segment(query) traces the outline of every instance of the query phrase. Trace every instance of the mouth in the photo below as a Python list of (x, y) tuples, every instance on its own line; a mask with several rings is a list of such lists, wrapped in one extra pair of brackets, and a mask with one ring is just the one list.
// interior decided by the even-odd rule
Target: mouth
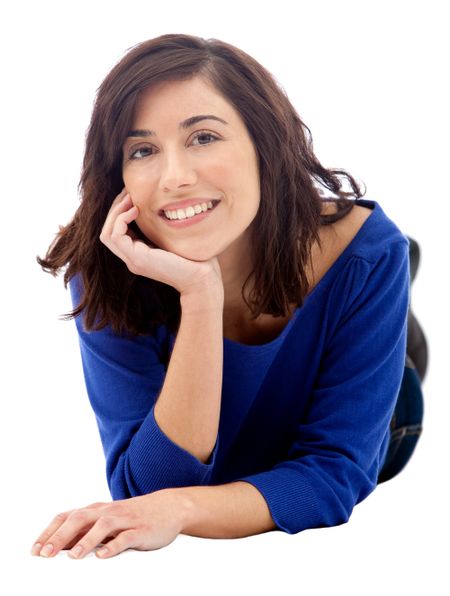
[(207, 210), (196, 213), (194, 215), (179, 219), (171, 219), (166, 216), (163, 210), (160, 210), (159, 215), (163, 220), (167, 224), (173, 227), (186, 227), (194, 224), (195, 223), (199, 223), (208, 217), (211, 213), (215, 211), (218, 205), (222, 201), (213, 199), (215, 200), (211, 200), (212, 206), (211, 208), (207, 208)]
[[(211, 200), (199, 202), (198, 204), (202, 204), (202, 202), (205, 202), (207, 204), (211, 201), (213, 205), (213, 209), (220, 201), (220, 199), (209, 199)], [(177, 211), (176, 207), (175, 209), (160, 209), (158, 213), (161, 216), (166, 217), (165, 215), (165, 211)], [(186, 211), (186, 208), (183, 208), (183, 211)]]

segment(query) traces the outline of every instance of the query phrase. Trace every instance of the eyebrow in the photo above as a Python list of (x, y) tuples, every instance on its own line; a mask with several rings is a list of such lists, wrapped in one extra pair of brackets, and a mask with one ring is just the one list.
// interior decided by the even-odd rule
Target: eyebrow
[[(218, 121), (228, 126), (228, 122), (216, 116), (212, 115), (197, 115), (187, 119), (183, 121), (179, 124), (179, 129), (187, 129), (201, 121), (206, 120), (213, 120)], [(146, 129), (136, 129), (128, 132), (126, 136), (129, 137), (145, 137), (152, 136), (156, 134), (154, 131)]]

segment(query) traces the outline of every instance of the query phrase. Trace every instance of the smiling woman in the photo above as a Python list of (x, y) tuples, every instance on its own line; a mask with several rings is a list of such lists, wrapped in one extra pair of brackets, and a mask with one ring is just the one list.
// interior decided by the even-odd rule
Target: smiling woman
[[(202, 77), (198, 76), (186, 81), (172, 81), (152, 87), (142, 93), (136, 108), (133, 124), (134, 134), (127, 137), (123, 150), (124, 157), (122, 167), (123, 181), (139, 211), (136, 223), (142, 233), (160, 248), (195, 261), (208, 260), (217, 255), (226, 292), (225, 300), (227, 309), (228, 296), (240, 294), (241, 281), (250, 274), (249, 263), (242, 259), (236, 260), (238, 248), (241, 255), (250, 253), (251, 224), (255, 219), (260, 203), (260, 188), (257, 150), (240, 115), (216, 89)], [(152, 142), (133, 142), (137, 130)], [(202, 113), (182, 120), (183, 115), (198, 112)]]
[[(154, 214), (164, 206), (174, 209), (188, 199), (221, 200), (215, 218), (221, 209), (225, 218), (231, 217), (235, 236), (241, 230), (242, 236), (221, 258), (225, 267), (232, 249), (239, 263), (239, 275), (224, 271), (230, 277), (226, 310), (248, 314), (255, 319), (265, 313), (273, 317), (288, 315), (294, 305), (300, 305), (308, 290), (307, 269), (312, 242), (320, 242), (319, 227), (336, 222), (356, 206), (349, 198), (363, 196), (354, 178), (342, 170), (324, 168), (313, 153), (310, 132), (270, 73), (247, 53), (224, 42), (185, 35), (165, 35), (137, 45), (113, 68), (100, 86), (87, 136), (83, 171), (80, 182), (81, 204), (72, 221), (60, 229), (45, 258), (37, 258), (43, 269), (56, 274), (65, 264), (64, 286), (78, 273), (82, 277), (84, 289), (81, 302), (67, 318), (83, 313), (87, 329), (100, 329), (109, 323), (115, 331), (146, 335), (163, 323), (173, 332), (178, 329), (181, 314), (178, 291), (169, 284), (133, 274), (121, 259), (99, 241), (99, 235), (114, 197), (125, 187), (140, 211), (139, 218), (130, 222), (129, 233), (149, 246), (172, 250), (180, 256), (203, 261), (225, 251), (228, 236), (220, 233), (224, 226), (216, 226), (217, 234), (203, 231), (210, 218), (191, 226), (170, 226)], [(319, 187), (334, 197), (336, 212), (324, 214)], [(227, 198), (222, 187), (226, 180), (232, 194)], [(350, 192), (343, 190), (343, 180), (349, 182)], [(215, 168), (203, 179), (208, 164)], [(236, 197), (245, 197), (237, 209)], [(164, 51), (166, 62), (158, 60)], [(253, 216), (253, 225), (245, 227)]]
[(293, 534), (302, 530), (346, 523), (354, 507), (374, 490), (388, 452), (391, 422), (398, 396), (418, 395), (414, 372), (404, 375), (409, 295), (408, 239), (375, 201), (364, 200), (358, 184), (347, 171), (324, 168), (314, 154), (310, 132), (273, 76), (247, 53), (219, 40), (172, 34), (149, 40), (131, 49), (106, 77), (99, 89), (88, 133), (81, 181), (81, 203), (72, 220), (58, 234), (39, 264), (54, 276), (67, 264), (63, 283), (70, 286), (74, 310), (64, 316), (76, 321), (88, 397), (96, 416), (106, 458), (107, 480), (114, 503), (97, 503), (58, 515), (38, 539), (34, 554), (54, 554), (69, 546), (82, 556), (105, 542), (109, 557), (127, 548), (150, 550), (170, 544), (179, 533), (205, 537), (241, 537), (277, 529)]

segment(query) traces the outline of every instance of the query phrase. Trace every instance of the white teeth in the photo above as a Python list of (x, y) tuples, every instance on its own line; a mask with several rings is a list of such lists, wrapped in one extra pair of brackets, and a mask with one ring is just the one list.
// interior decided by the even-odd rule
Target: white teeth
[(213, 209), (213, 204), (211, 200), (207, 203), (197, 204), (193, 206), (189, 206), (186, 210), (180, 209), (170, 211), (164, 211), (164, 213), (168, 219), (186, 219), (194, 216), (209, 209)]

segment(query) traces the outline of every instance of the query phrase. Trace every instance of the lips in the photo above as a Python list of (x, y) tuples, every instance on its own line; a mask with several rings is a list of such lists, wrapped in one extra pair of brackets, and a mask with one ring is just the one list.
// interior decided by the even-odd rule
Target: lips
[(220, 201), (220, 199), (208, 198), (195, 198), (193, 199), (187, 199), (182, 201), (170, 203), (165, 206), (159, 210), (159, 215), (164, 215), (163, 211), (168, 211), (180, 209), (185, 209), (190, 206), (193, 206), (197, 204), (207, 203), (211, 201), (214, 206)]
[(200, 223), (207, 218), (211, 217), (211, 214), (216, 210), (218, 206), (221, 201), (215, 200), (213, 207), (192, 216), (193, 217), (189, 217), (178, 219), (171, 219), (167, 217), (164, 213), (160, 216), (164, 223), (170, 227), (177, 229), (190, 227)]

